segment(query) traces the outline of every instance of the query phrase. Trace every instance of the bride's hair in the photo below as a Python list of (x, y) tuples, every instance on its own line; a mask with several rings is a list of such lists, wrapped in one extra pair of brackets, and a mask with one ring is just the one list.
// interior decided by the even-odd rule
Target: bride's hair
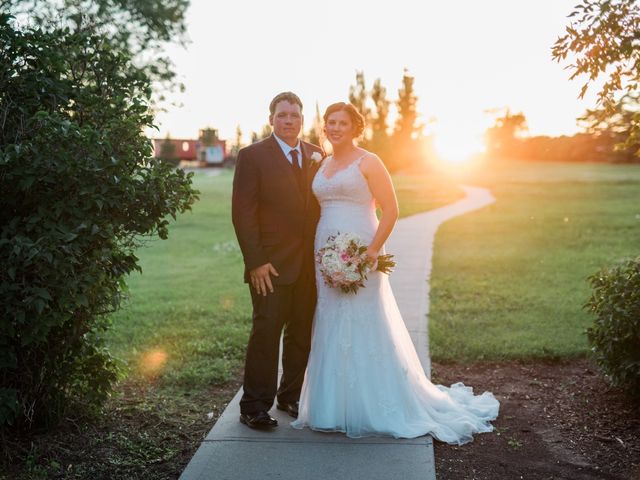
[(326, 124), (330, 115), (339, 111), (343, 111), (348, 114), (354, 127), (354, 138), (361, 136), (364, 131), (365, 125), (365, 120), (362, 114), (358, 111), (356, 107), (350, 103), (338, 102), (327, 107), (323, 117), (325, 124)]

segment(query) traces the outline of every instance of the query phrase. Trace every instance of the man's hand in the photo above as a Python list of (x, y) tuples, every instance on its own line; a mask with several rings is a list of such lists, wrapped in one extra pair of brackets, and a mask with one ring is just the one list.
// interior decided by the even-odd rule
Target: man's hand
[(267, 290), (272, 294), (274, 290), (270, 274), (271, 275), (280, 276), (270, 262), (254, 269), (249, 272), (251, 284), (258, 294), (265, 296), (267, 295)]

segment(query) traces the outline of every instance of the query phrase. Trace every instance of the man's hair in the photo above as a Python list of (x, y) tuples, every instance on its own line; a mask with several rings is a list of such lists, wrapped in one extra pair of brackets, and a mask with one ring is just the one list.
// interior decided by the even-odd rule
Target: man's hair
[(291, 92), (282, 92), (275, 96), (271, 102), (269, 107), (270, 115), (274, 115), (277, 104), (282, 101), (286, 101), (292, 104), (296, 104), (300, 106), (300, 110), (302, 111), (303, 107), (302, 103), (299, 97), (295, 94)]

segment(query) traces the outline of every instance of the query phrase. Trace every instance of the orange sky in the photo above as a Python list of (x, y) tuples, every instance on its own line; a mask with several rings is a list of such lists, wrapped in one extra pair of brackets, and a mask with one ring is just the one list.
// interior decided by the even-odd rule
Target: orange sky
[(168, 51), (186, 88), (184, 93), (171, 95), (172, 100), (183, 104), (157, 116), (161, 136), (170, 133), (172, 137), (195, 137), (199, 128), (207, 126), (218, 128), (223, 138), (233, 138), (236, 125), (241, 125), (246, 143), (252, 130), (258, 131), (267, 120), (269, 100), (278, 92), (288, 89), (298, 93), (304, 102), (308, 127), (317, 101), (321, 109), (335, 101), (345, 100), (357, 70), (363, 70), (369, 87), (378, 76), (387, 88), (389, 98), (396, 99), (404, 66), (414, 77), (423, 121), (435, 119), (430, 128), (436, 136), (436, 142), (445, 152), (458, 155), (481, 148), (483, 132), (493, 119), (485, 110), (509, 106), (514, 111), (523, 111), (527, 117), (531, 134), (571, 134), (577, 130), (575, 118), (593, 105), (595, 95), (591, 91), (583, 101), (576, 98), (582, 83), (568, 80), (569, 72), (551, 59), (551, 46), (565, 28), (574, 0), (509, 1), (505, 0), (460, 0), (455, 2), (396, 0), (392, 1), (370, 0), (310, 2), (289, 0), (216, 2), (192, 0), (187, 20), (191, 42), (186, 49), (170, 46)]

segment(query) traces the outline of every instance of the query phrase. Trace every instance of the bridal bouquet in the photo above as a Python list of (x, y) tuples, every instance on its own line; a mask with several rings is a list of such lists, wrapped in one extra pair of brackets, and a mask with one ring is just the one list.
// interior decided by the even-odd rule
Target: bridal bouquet
[(325, 245), (316, 252), (316, 260), (319, 265), (320, 272), (327, 286), (334, 288), (339, 288), (345, 293), (356, 293), (359, 288), (363, 287), (368, 274), (374, 266), (376, 271), (389, 274), (396, 263), (392, 260), (393, 255), (389, 254), (379, 255), (375, 264), (368, 259), (366, 254), (367, 246), (359, 236), (349, 233), (340, 233), (329, 236)]

